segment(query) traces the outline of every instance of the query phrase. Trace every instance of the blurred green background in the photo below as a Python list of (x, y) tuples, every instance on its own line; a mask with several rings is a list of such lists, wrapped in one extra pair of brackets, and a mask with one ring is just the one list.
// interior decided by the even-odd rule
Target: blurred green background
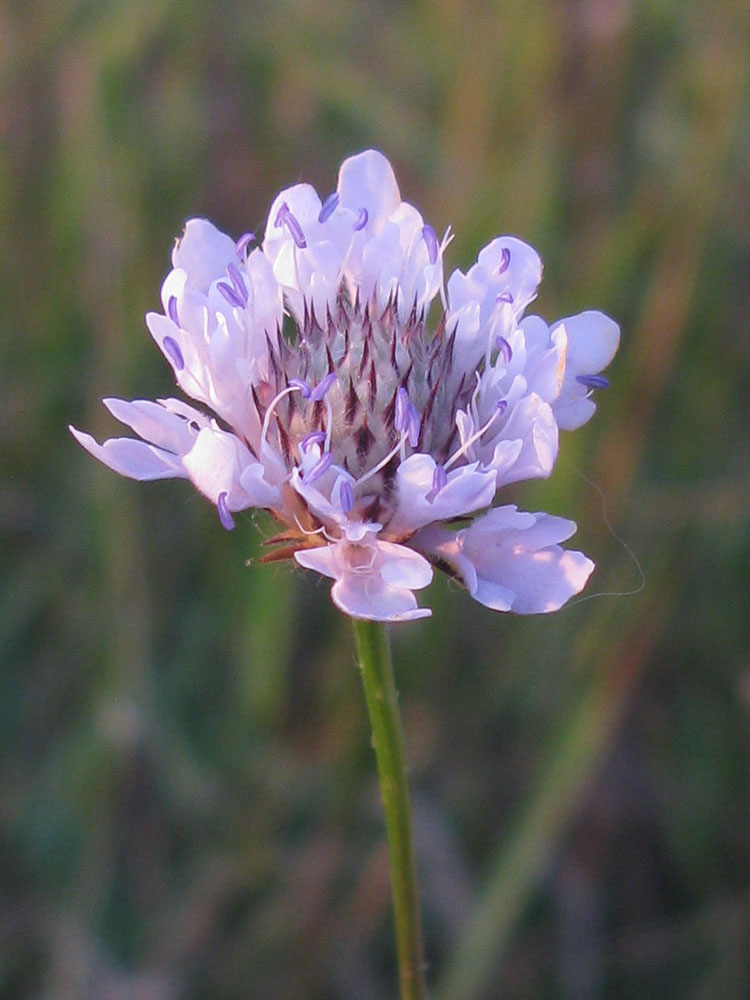
[(480, 247), (500, 231), (520, 234), (541, 252), (547, 271), (536, 309), (550, 319), (598, 306), (620, 321), (624, 339), (594, 421), (564, 441), (552, 480), (510, 491), (505, 500), (577, 519), (577, 543), (599, 563), (588, 592), (636, 590), (639, 571), (606, 522), (638, 553), (647, 581), (638, 595), (589, 599), (554, 616), (522, 619), (492, 614), (442, 578), (424, 596), (435, 617), (393, 632), (411, 768), (431, 985), (437, 1000), (667, 998), (741, 1000), (750, 994), (750, 584), (750, 20), (745, 0), (572, 0), (561, 3), (376, 2), (349, 6), (330, 0), (205, 4), (192, 0), (69, 0), (28, 5), (11, 0), (0, 7), (0, 533), (0, 997), (4, 1000), (380, 999), (393, 996), (395, 980), (382, 817), (349, 623), (330, 606), (327, 583), (287, 566), (247, 567), (269, 525), (248, 513), (229, 536), (210, 507), (184, 483), (131, 484), (97, 465), (67, 435), (68, 422), (106, 437), (116, 429), (98, 400), (171, 394), (172, 380), (142, 324), (169, 264), (169, 248), (188, 217), (202, 214), (233, 235), (262, 227), (274, 193), (301, 178), (328, 194), (344, 156), (373, 145), (392, 158), (403, 193), (439, 231), (456, 229), (446, 268), (469, 266)]

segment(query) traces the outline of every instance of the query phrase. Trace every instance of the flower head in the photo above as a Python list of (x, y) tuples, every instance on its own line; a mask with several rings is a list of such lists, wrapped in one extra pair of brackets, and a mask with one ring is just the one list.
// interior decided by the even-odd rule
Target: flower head
[[(111, 413), (139, 436), (97, 443), (90, 435), (71, 429), (82, 446), (112, 469), (135, 480), (185, 477), (216, 506), (221, 525), (231, 530), (236, 513), (249, 507), (267, 508), (282, 526), (268, 559), (288, 557), (333, 579), (332, 600), (353, 617), (396, 622), (426, 616), (413, 592), (430, 584), (434, 564), (462, 580), (474, 598), (491, 608), (529, 613), (555, 610), (585, 585), (594, 564), (582, 554), (559, 546), (576, 530), (573, 522), (493, 504), (500, 488), (516, 481), (549, 475), (556, 460), (559, 428), (576, 429), (593, 415), (593, 392), (608, 385), (602, 373), (619, 346), (618, 326), (600, 312), (587, 312), (551, 325), (524, 311), (535, 296), (543, 267), (536, 251), (512, 236), (493, 239), (466, 274), (456, 271), (444, 282), (443, 257), (451, 235), (440, 238), (414, 207), (402, 201), (391, 166), (379, 152), (366, 151), (343, 162), (336, 191), (322, 200), (311, 186), (302, 183), (280, 193), (271, 207), (262, 244), (250, 233), (234, 241), (203, 219), (190, 220), (172, 255), (173, 268), (162, 286), (163, 313), (149, 313), (146, 324), (183, 390), (199, 407), (177, 400), (104, 400)], [(473, 522), (454, 530), (446, 525), (481, 513)]]

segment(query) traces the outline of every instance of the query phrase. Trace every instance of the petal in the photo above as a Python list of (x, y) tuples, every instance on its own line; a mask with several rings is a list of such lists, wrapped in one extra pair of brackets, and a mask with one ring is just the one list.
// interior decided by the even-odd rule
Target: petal
[(430, 564), (423, 556), (411, 549), (399, 544), (382, 541), (377, 541), (377, 554), (373, 568), (379, 572), (385, 582), (392, 586), (409, 589), (422, 589), (431, 583), (433, 576), (433, 570)]
[(115, 472), (126, 477), (140, 481), (145, 481), (186, 476), (179, 459), (170, 453), (141, 441), (130, 438), (115, 438), (105, 441), (103, 445), (99, 445), (92, 436), (71, 426), (69, 429), (78, 442), (92, 455)]
[(391, 586), (376, 577), (347, 574), (334, 584), (331, 591), (331, 598), (339, 609), (353, 617), (362, 619), (392, 622), (408, 621), (430, 616), (431, 610), (418, 607), (416, 599), (411, 591)]
[(406, 535), (432, 522), (445, 520), (470, 513), (490, 505), (494, 496), (496, 475), (494, 471), (477, 471), (477, 464), (462, 467), (449, 473), (446, 485), (435, 494), (434, 489), (436, 462), (430, 455), (416, 453), (407, 458), (399, 467), (397, 473), (397, 510), (387, 528), (389, 534), (397, 536)]
[(571, 597), (582, 590), (595, 565), (581, 552), (563, 550), (556, 542), (567, 539), (575, 529), (573, 522), (545, 514), (524, 514), (511, 507), (495, 509), (462, 533), (460, 542), (462, 554), (474, 564), (477, 575), (477, 588), (473, 595), (480, 603), (504, 611), (508, 593), (513, 595), (509, 610), (522, 614), (542, 613), (557, 610)]
[(251, 499), (241, 485), (241, 475), (245, 468), (257, 464), (246, 446), (234, 435), (212, 426), (201, 429), (192, 448), (183, 458), (183, 464), (196, 488), (215, 504), (221, 494), (226, 494), (226, 503), (229, 510), (236, 511), (251, 506)]
[(187, 222), (183, 236), (177, 241), (172, 254), (173, 267), (185, 269), (191, 285), (205, 295), (213, 281), (225, 275), (228, 264), (237, 261), (233, 240), (221, 232), (211, 223), (204, 219), (192, 219)]
[(148, 400), (136, 400), (129, 402), (114, 398), (104, 398), (103, 403), (115, 418), (128, 426), (146, 441), (179, 456), (183, 455), (189, 451), (195, 441), (197, 431), (189, 425), (188, 420), (194, 421), (200, 428), (207, 420), (203, 415), (189, 407), (190, 416), (177, 414), (167, 409), (163, 404)]
[(313, 570), (330, 578), (336, 579), (342, 574), (333, 545), (324, 545), (319, 547), (297, 550), (294, 554), (295, 560), (302, 566)]
[(351, 157), (344, 161), (339, 171), (338, 188), (341, 206), (357, 213), (362, 208), (366, 209), (368, 216), (367, 229), (372, 232), (379, 232), (386, 220), (398, 207), (401, 202), (401, 196), (392, 167), (386, 157), (378, 151), (369, 150)]

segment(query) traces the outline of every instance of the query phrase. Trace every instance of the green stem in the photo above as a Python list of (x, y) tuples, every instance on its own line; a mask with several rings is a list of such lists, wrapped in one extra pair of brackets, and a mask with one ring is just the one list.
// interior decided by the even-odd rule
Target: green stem
[(401, 1000), (425, 1000), (427, 995), (424, 973), (418, 893), (403, 735), (394, 680), (388, 636), (384, 624), (356, 619), (353, 625), (370, 721), (386, 824), (389, 853)]

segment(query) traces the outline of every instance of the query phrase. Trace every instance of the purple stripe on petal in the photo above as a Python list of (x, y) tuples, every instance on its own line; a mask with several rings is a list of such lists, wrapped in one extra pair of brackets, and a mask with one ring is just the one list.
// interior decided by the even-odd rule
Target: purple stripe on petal
[(335, 372), (329, 372), (315, 387), (312, 391), (310, 397), (314, 402), (318, 402), (324, 399), (325, 396), (338, 377)]
[(289, 386), (300, 390), (304, 398), (309, 399), (311, 395), (311, 388), (304, 380), (296, 378), (292, 378), (287, 381)]
[(510, 251), (507, 247), (503, 247), (501, 251), (501, 261), (496, 273), (499, 275), (504, 273), (508, 268), (510, 264), (511, 255)]
[(302, 452), (307, 454), (312, 446), (315, 444), (323, 444), (326, 439), (326, 433), (320, 430), (316, 430), (309, 433), (302, 438), (299, 445)]
[(508, 341), (500, 335), (498, 335), (495, 340), (496, 346), (500, 355), (503, 359), (506, 365), (510, 363), (513, 354), (512, 349)]
[(361, 231), (367, 224), (369, 218), (369, 214), (366, 208), (362, 207), (359, 211), (358, 217), (354, 224), (354, 231)]
[(177, 298), (174, 296), (170, 296), (167, 307), (167, 312), (169, 317), (176, 326), (180, 326), (177, 305)]
[(323, 475), (329, 468), (332, 463), (333, 456), (330, 452), (326, 452), (321, 457), (309, 471), (304, 476), (304, 480), (306, 484), (310, 485)]
[(597, 374), (585, 374), (576, 376), (576, 381), (587, 388), (594, 389), (606, 389), (610, 387), (610, 381), (606, 376)]
[(169, 336), (165, 336), (162, 342), (163, 348), (173, 363), (176, 370), (181, 372), (185, 367), (185, 361), (179, 345), (175, 339)]
[(217, 502), (217, 510), (220, 522), (227, 531), (234, 530), (235, 523), (227, 504), (227, 493), (223, 492), (219, 494)]
[(437, 493), (444, 488), (447, 483), (447, 473), (444, 467), (438, 464), (435, 468), (433, 475), (433, 491)]
[(334, 192), (328, 196), (322, 206), (318, 218), (318, 222), (321, 224), (325, 223), (338, 206), (340, 199), (338, 192)]
[(238, 295), (233, 286), (225, 282), (218, 282), (216, 287), (231, 306), (238, 308), (244, 308), (245, 304)]
[(247, 306), (249, 296), (247, 287), (243, 277), (236, 266), (230, 263), (227, 268), (227, 271), (238, 297), (242, 300), (243, 306)]
[(436, 234), (434, 229), (430, 224), (425, 224), (422, 229), (423, 238), (426, 245), (430, 264), (434, 265), (438, 261), (439, 246)]
[(235, 253), (240, 259), (244, 259), (244, 254), (250, 243), (255, 240), (255, 234), (251, 232), (246, 233), (238, 239), (235, 245)]
[(345, 480), (340, 487), (340, 500), (342, 508), (347, 515), (351, 511), (354, 505), (354, 495), (351, 483)]

